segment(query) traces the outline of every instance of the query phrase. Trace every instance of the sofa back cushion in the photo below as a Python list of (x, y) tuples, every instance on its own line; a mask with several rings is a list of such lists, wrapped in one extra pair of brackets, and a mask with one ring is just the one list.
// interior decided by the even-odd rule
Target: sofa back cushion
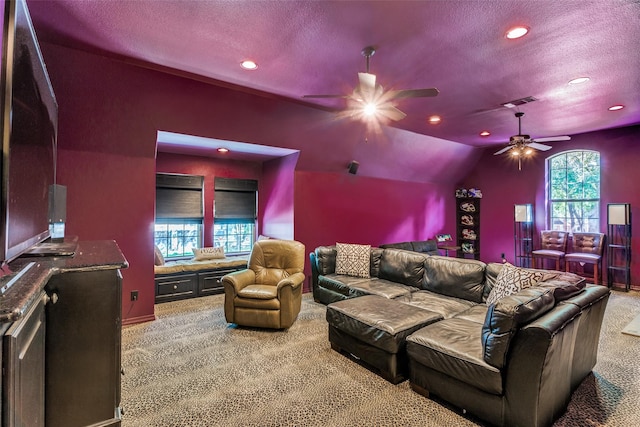
[(427, 257), (415, 252), (393, 249), (384, 249), (380, 261), (378, 278), (384, 279), (418, 288), (421, 287), (425, 270), (424, 262)]
[(332, 245), (333, 246), (321, 246), (317, 247), (315, 251), (318, 274), (322, 275), (326, 275), (331, 274), (335, 272), (336, 262), (337, 253), (336, 246)]
[(387, 249), (399, 249), (404, 250), (413, 251), (413, 246), (411, 242), (400, 242), (396, 243), (393, 243), (380, 245), (380, 248)]
[(486, 264), (480, 261), (468, 259), (453, 258), (438, 256), (429, 256), (425, 258), (425, 273), (422, 288), (434, 292), (445, 295), (480, 303), (483, 296), (485, 270)]
[(380, 263), (382, 255), (384, 250), (381, 248), (375, 247), (371, 247), (370, 270), (370, 277), (378, 277), (379, 275)]
[(416, 241), (412, 241), (411, 244), (413, 248), (413, 251), (424, 253), (431, 255), (438, 255), (438, 251), (437, 242), (431, 238), (430, 240)]
[(500, 299), (496, 303), (489, 306), (482, 329), (483, 359), (492, 366), (501, 369), (505, 366), (510, 341), (520, 327), (536, 319), (553, 308), (555, 304), (552, 288), (530, 287)]

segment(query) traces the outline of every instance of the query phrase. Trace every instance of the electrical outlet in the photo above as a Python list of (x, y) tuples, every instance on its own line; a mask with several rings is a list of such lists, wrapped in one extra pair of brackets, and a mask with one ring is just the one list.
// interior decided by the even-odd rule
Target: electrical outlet
[(136, 290), (132, 291), (131, 292), (131, 301), (137, 301), (138, 299), (138, 291)]
[(505, 259), (505, 253), (501, 253), (501, 259)]

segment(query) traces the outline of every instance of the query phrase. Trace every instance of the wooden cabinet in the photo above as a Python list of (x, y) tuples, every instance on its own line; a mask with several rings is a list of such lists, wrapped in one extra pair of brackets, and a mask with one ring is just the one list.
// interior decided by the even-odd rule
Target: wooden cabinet
[(119, 270), (104, 270), (105, 271), (70, 272), (53, 276), (46, 286), (49, 295), (57, 294), (57, 303), (47, 305), (46, 374), (46, 426), (87, 426), (91, 425), (110, 426), (120, 425), (121, 330), (121, 310), (122, 280)]
[(45, 305), (48, 299), (47, 295), (43, 292), (22, 318), (15, 322), (8, 328), (3, 337), (3, 412), (2, 425), (6, 427), (21, 426), (28, 426), (32, 427), (45, 426), (45, 340), (46, 326)]
[(480, 260), (480, 198), (456, 197), (456, 205), (457, 245), (461, 247), (458, 253), (458, 257), (469, 257)]
[(222, 277), (232, 272), (245, 269), (246, 265), (239, 267), (227, 267), (189, 272), (181, 272), (170, 274), (156, 274), (155, 279), (155, 302), (159, 303), (203, 296), (223, 293)]
[(121, 369), (121, 324), (122, 280), (120, 269), (128, 265), (114, 241), (80, 243), (76, 255), (72, 257), (43, 257), (31, 263), (33, 268), (23, 269), (27, 262), (23, 259), (16, 260), (11, 266), (11, 270), (23, 272), (0, 298), (0, 320), (2, 380), (2, 403), (0, 416), (3, 426), (62, 426), (66, 427), (97, 426), (119, 426), (121, 422), (120, 393)]

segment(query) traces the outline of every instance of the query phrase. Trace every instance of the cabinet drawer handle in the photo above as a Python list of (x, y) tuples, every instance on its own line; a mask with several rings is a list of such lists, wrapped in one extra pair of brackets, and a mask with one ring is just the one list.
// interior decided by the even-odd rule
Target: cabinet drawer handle
[(173, 288), (175, 290), (179, 289), (178, 288), (178, 285), (174, 285)]
[(51, 296), (50, 296), (46, 294), (43, 296), (43, 300), (45, 305), (49, 303), (50, 301), (52, 304), (56, 304), (58, 300), (58, 296), (57, 293), (52, 293)]

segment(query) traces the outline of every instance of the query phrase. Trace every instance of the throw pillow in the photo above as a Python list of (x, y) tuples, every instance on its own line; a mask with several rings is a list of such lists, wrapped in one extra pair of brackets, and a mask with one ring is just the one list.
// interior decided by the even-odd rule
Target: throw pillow
[(336, 274), (341, 274), (358, 277), (366, 278), (370, 278), (370, 255), (371, 245), (363, 245), (336, 243), (336, 248), (337, 252), (336, 257), (336, 266), (335, 270)]
[(534, 286), (545, 278), (545, 273), (540, 271), (534, 271), (516, 267), (509, 263), (505, 263), (497, 278), (495, 283), (486, 301), (487, 306), (493, 304), (503, 297), (511, 295), (523, 289)]
[(194, 259), (197, 261), (207, 260), (214, 259), (221, 259), (225, 258), (224, 249), (223, 247), (208, 247), (204, 248), (192, 249), (195, 256)]
[(165, 262), (164, 257), (157, 245), (154, 245), (154, 265), (158, 266), (162, 266)]

